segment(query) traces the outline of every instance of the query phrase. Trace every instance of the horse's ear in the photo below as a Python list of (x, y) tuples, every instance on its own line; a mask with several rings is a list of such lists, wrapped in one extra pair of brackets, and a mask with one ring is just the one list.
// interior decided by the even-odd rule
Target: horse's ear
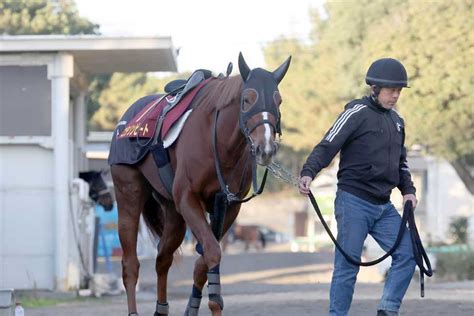
[(289, 56), (284, 63), (277, 68), (273, 73), (273, 76), (277, 83), (279, 84), (285, 75), (289, 67), (291, 60), (291, 56)]
[(250, 69), (245, 60), (241, 52), (240, 51), (238, 61), (239, 69), (241, 76), (244, 82), (246, 81), (250, 72)]

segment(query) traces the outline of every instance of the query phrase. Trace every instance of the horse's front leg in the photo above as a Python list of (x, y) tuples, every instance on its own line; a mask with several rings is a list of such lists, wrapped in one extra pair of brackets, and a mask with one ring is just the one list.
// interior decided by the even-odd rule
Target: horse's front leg
[[(194, 282), (191, 295), (189, 299), (185, 314), (185, 316), (193, 316), (198, 315), (198, 312), (200, 305), (202, 297), (202, 291), (204, 286), (208, 279), (207, 273), (210, 272), (208, 266), (205, 261), (203, 256), (200, 256), (196, 261), (193, 276)], [(223, 237), (230, 228), (234, 222), (238, 214), (241, 205), (235, 204), (228, 208), (224, 222), (223, 229)], [(213, 300), (209, 300), (211, 306), (209, 306), (211, 310), (221, 310), (220, 306), (214, 306), (216, 305)]]
[[(205, 216), (205, 212), (202, 207), (204, 204), (195, 193), (185, 189), (181, 190), (174, 190), (175, 201), (181, 214), (202, 247), (203, 257), (205, 266), (198, 265), (198, 269), (207, 270), (207, 277), (209, 280), (208, 292), (209, 296), (209, 307), (212, 312), (212, 316), (218, 316), (222, 314), (223, 304), (221, 293), (219, 265), (221, 260), (221, 251), (219, 243), (214, 236)], [(195, 291), (196, 297), (200, 296), (200, 292), (206, 280), (199, 279), (197, 284), (195, 284), (197, 292)], [(197, 309), (192, 309), (192, 313), (187, 315), (197, 315)], [(190, 312), (188, 308), (186, 312)]]
[(208, 267), (204, 260), (204, 257), (201, 256), (196, 260), (193, 275), (194, 284), (193, 282), (192, 292), (189, 298), (184, 315), (185, 316), (197, 316), (200, 306), (202, 298), (202, 290), (204, 286), (207, 281), (207, 277)]

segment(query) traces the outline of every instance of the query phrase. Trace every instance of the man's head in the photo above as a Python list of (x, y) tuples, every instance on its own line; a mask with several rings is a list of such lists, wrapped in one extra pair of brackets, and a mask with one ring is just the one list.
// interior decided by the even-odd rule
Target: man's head
[(384, 108), (389, 109), (394, 107), (400, 95), (402, 88), (407, 87), (408, 80), (407, 73), (403, 65), (398, 60), (391, 58), (382, 58), (372, 63), (367, 72), (365, 80), (368, 85), (372, 87), (372, 95)]

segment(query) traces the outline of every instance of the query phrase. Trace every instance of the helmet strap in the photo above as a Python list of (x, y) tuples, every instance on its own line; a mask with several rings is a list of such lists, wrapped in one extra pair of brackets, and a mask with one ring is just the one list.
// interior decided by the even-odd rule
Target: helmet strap
[(371, 95), (370, 95), (373, 100), (378, 104), (380, 104), (378, 100), (378, 95), (380, 94), (381, 88), (380, 86), (377, 86), (373, 85), (371, 91)]
[(379, 86), (373, 86), (372, 90), (372, 94), (373, 94), (375, 98), (378, 98), (379, 93), (380, 95), (381, 87)]
[(370, 92), (370, 97), (377, 103), (379, 103), (378, 97), (380, 93), (380, 90), (382, 90), (382, 88), (378, 86), (371, 86), (372, 88)]

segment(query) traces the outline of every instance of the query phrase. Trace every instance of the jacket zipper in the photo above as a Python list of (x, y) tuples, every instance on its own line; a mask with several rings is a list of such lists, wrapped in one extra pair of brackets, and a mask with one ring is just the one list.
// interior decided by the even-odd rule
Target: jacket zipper
[(387, 132), (389, 137), (388, 148), (388, 162), (389, 172), (388, 176), (390, 179), (391, 173), (391, 142), (392, 134), (389, 123), (387, 119), (385, 112), (384, 115), (384, 120), (386, 124), (387, 128)]

